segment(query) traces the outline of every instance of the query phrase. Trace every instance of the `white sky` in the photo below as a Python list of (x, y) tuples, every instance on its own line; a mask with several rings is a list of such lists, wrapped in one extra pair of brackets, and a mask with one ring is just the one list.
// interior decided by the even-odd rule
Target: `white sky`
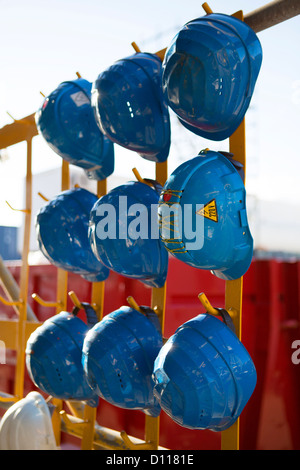
[[(36, 111), (43, 99), (40, 93), (48, 94), (64, 80), (76, 78), (76, 70), (89, 81), (94, 81), (99, 73), (116, 61), (133, 53), (131, 42), (135, 41), (142, 51), (154, 52), (166, 47), (180, 27), (187, 21), (203, 15), (202, 2), (194, 0), (153, 0), (146, 2), (131, 0), (124, 1), (80, 0), (0, 0), (0, 127), (12, 122), (7, 111), (17, 120)], [(300, 167), (299, 117), (300, 111), (300, 62), (298, 49), (300, 42), (300, 23), (299, 16), (258, 34), (263, 50), (263, 63), (251, 104), (246, 116), (247, 136), (247, 191), (259, 198), (290, 203), (300, 203), (299, 171)], [(25, 173), (26, 146), (22, 143), (7, 149), (9, 160), (0, 164), (0, 225), (20, 224), (21, 216), (7, 208), (5, 199), (18, 208), (23, 202), (23, 190), (22, 183)], [(175, 125), (172, 129), (172, 144), (169, 160), (169, 172), (182, 161), (191, 158), (203, 148), (208, 147), (215, 150), (226, 149), (227, 142), (216, 143), (199, 138)], [(153, 177), (154, 166), (134, 153), (115, 145), (116, 159), (116, 174), (132, 177), (131, 167), (136, 166), (143, 176)], [(40, 136), (33, 139), (33, 173), (61, 166), (61, 159), (49, 149)], [(240, 9), (247, 13), (268, 2), (260, 0), (215, 0), (208, 3), (214, 11), (231, 14)]]

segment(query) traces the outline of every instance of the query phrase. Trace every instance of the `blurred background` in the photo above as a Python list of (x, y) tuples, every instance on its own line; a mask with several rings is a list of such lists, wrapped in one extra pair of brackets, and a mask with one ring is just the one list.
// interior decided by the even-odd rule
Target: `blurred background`
[[(47, 96), (63, 81), (76, 78), (76, 71), (92, 83), (99, 74), (117, 60), (135, 53), (131, 45), (134, 40), (143, 52), (155, 52), (168, 46), (172, 38), (185, 22), (203, 15), (204, 11), (198, 1), (190, 0), (183, 5), (181, 0), (154, 0), (142, 3), (136, 0), (123, 1), (75, 0), (0, 0), (1, 21), (0, 38), (2, 46), (0, 50), (1, 73), (0, 78), (0, 128), (37, 111), (43, 100), (41, 93)], [(258, 33), (263, 49), (263, 62), (250, 107), (246, 115), (247, 157), (247, 174), (246, 183), (248, 216), (257, 256), (300, 256), (300, 222), (298, 217), (300, 206), (299, 164), (300, 62), (296, 48), (300, 41), (299, 16)], [(1, 150), (0, 161), (0, 254), (6, 259), (19, 258), (22, 244), (22, 213), (12, 211), (6, 204), (6, 199), (14, 208), (24, 207), (24, 179), (26, 171), (26, 142)], [(40, 190), (48, 199), (60, 192), (60, 178), (61, 158), (52, 151), (41, 137), (37, 136), (33, 141), (33, 206), (31, 250), (36, 253), (37, 247), (34, 226), (35, 215), (44, 202), (37, 194)], [(202, 149), (208, 147), (214, 150), (228, 150), (228, 141), (212, 142), (196, 136), (184, 129), (170, 110), (172, 127), (172, 142), (168, 162), (169, 174), (182, 162), (193, 157)], [(108, 189), (133, 178), (132, 168), (136, 167), (141, 174), (150, 178), (154, 176), (155, 166), (135, 153), (115, 145), (116, 162), (114, 174), (108, 178)], [(231, 14), (240, 9), (246, 14), (268, 2), (261, 0), (231, 0), (227, 1), (215, 0), (210, 5), (213, 11)], [(87, 179), (83, 171), (71, 165), (71, 185), (79, 184), (92, 190), (97, 186)]]

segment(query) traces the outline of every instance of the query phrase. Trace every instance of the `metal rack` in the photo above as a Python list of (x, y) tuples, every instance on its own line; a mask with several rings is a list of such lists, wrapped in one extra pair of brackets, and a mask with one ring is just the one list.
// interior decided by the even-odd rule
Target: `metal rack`
[[(29, 268), (28, 259), (32, 210), (32, 139), (38, 134), (33, 113), (0, 129), (0, 150), (21, 142), (27, 142), (26, 205), (25, 209), (14, 209), (24, 213), (24, 233), (20, 282), (20, 286), (16, 286), (8, 271), (2, 262), (0, 272), (2, 285), (8, 298), (0, 297), (0, 302), (13, 308), (17, 314), (17, 319), (0, 320), (0, 338), (8, 348), (16, 351), (16, 360), (14, 390), (13, 396), (0, 391), (0, 407), (7, 409), (12, 404), (23, 397), (25, 365), (25, 349), (27, 340), (32, 332), (41, 325), (28, 305), (28, 286)], [(69, 412), (65, 411), (63, 401), (49, 397), (54, 407), (52, 422), (57, 444), (60, 444), (62, 431), (81, 439), (81, 449), (148, 450), (159, 449), (159, 418), (145, 417), (144, 441), (129, 435), (124, 431), (120, 432), (100, 426), (96, 422), (97, 409), (80, 402), (66, 402)], [(278, 0), (270, 3), (244, 16), (242, 11), (232, 14), (250, 25), (254, 31), (258, 32), (300, 14), (299, 0)], [(234, 281), (225, 281), (225, 309), (231, 314), (238, 335), (241, 340), (242, 315), (243, 277)], [(56, 308), (56, 313), (67, 309), (68, 294), (75, 305), (80, 306), (80, 301), (74, 291), (68, 292), (68, 273), (57, 268), (57, 278), (56, 299), (50, 302), (42, 299), (36, 292), (32, 297), (43, 306)], [(229, 139), (229, 151), (234, 154), (236, 160), (243, 164), (246, 171), (245, 119)], [(163, 331), (165, 318), (166, 284), (161, 288), (152, 288), (151, 307), (157, 312)], [(239, 418), (232, 427), (221, 433), (221, 449), (239, 450)], [(91, 303), (95, 309), (99, 320), (103, 317), (104, 291), (104, 281), (92, 284)], [(61, 190), (63, 191), (70, 188), (69, 164), (62, 160), (61, 175)], [(163, 186), (168, 176), (167, 162), (155, 164), (156, 178)], [(207, 312), (216, 313), (203, 292), (198, 297)], [(97, 197), (106, 194), (106, 180), (97, 183)], [(202, 6), (206, 14), (213, 11), (205, 2)], [(162, 49), (156, 53), (163, 60), (166, 49)], [(133, 47), (138, 50), (137, 44), (132, 43)]]

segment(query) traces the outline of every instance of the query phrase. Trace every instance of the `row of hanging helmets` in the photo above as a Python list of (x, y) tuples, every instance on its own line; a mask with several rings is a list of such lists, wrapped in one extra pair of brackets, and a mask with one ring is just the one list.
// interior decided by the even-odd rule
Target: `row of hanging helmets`
[(256, 384), (256, 371), (251, 357), (237, 336), (230, 317), (224, 309), (218, 310), (223, 321), (209, 314), (201, 314), (181, 325), (169, 339), (164, 342), (158, 317), (152, 309), (146, 306), (132, 307), (124, 306), (106, 315), (99, 322), (91, 305), (85, 303), (81, 305), (87, 316), (87, 324), (78, 317), (79, 308), (75, 307), (72, 312), (62, 312), (48, 319), (30, 335), (26, 349), (26, 366), (31, 379), (40, 390), (56, 398), (83, 401), (93, 407), (97, 407), (99, 397), (120, 408), (131, 410), (140, 410), (152, 417), (158, 417), (162, 409), (179, 425), (192, 429), (207, 429), (222, 431), (230, 427), (238, 418), (252, 394)]
[[(163, 162), (168, 158), (171, 142), (170, 107), (184, 126), (195, 134), (214, 141), (219, 141), (230, 137), (240, 124), (249, 106), (262, 60), (261, 46), (255, 33), (241, 20), (222, 14), (210, 14), (187, 23), (177, 34), (167, 49), (163, 62), (154, 54), (138, 52), (117, 62), (100, 74), (93, 84), (81, 78), (63, 83), (45, 99), (36, 116), (38, 130), (53, 150), (70, 163), (82, 168), (92, 180), (106, 179), (114, 170), (114, 144), (120, 145), (153, 162)], [(77, 311), (63, 312), (48, 320), (32, 334), (27, 344), (26, 357), (27, 368), (35, 384), (50, 395), (61, 398), (86, 400), (95, 407), (99, 396), (120, 407), (141, 410), (156, 417), (162, 408), (177, 424), (194, 429), (225, 430), (236, 420), (253, 392), (256, 382), (256, 372), (251, 358), (236, 335), (228, 314), (221, 310), (224, 322), (208, 314), (200, 315), (182, 325), (164, 344), (156, 314), (147, 307), (133, 308), (121, 307), (98, 322), (90, 305), (83, 304), (88, 318), (87, 325), (77, 317)], [(44, 206), (37, 215), (36, 226), (40, 249), (53, 265), (75, 273), (92, 282), (105, 280), (111, 271), (139, 280), (150, 287), (163, 287), (168, 269), (168, 253), (196, 268), (209, 270), (220, 279), (231, 280), (243, 276), (252, 261), (253, 240), (248, 226), (242, 168), (229, 153), (206, 150), (182, 164), (171, 174), (163, 188), (155, 181), (132, 181), (116, 188), (100, 198), (84, 189), (76, 188), (63, 192)], [(158, 238), (96, 237), (100, 206), (109, 204), (116, 208), (116, 224), (120, 225), (120, 196), (126, 196), (128, 204), (141, 203), (147, 208), (157, 204)], [(184, 234), (165, 237), (162, 206), (176, 204), (204, 205), (196, 215), (204, 219), (203, 242), (200, 249), (189, 249)], [(169, 227), (175, 227), (174, 220), (169, 220)]]

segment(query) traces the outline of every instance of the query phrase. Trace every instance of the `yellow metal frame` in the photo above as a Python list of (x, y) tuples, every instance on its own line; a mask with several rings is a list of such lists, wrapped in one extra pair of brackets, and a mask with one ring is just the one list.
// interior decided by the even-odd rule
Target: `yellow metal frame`
[[(36, 318), (27, 304), (29, 271), (28, 260), (32, 199), (32, 174), (31, 170), (32, 154), (32, 138), (38, 134), (33, 114), (0, 129), (0, 149), (25, 141), (27, 145), (26, 200), (26, 208), (21, 210), (24, 214), (24, 236), (19, 290), (14, 290), (4, 271), (0, 272), (2, 282), (7, 288), (6, 293), (10, 295), (8, 301), (0, 295), (0, 302), (6, 305), (12, 306), (18, 315), (18, 319), (10, 320), (0, 320), (0, 337), (5, 343), (7, 347), (17, 351), (17, 358), (15, 372), (14, 395), (10, 395), (0, 392), (0, 406), (6, 407), (23, 397), (26, 342), (32, 332), (41, 324)], [(80, 438), (82, 450), (97, 449), (113, 449), (118, 450), (133, 449), (159, 449), (159, 433), (160, 419), (145, 415), (145, 426), (144, 441), (128, 435), (125, 431), (120, 432), (99, 426), (96, 421), (97, 409), (87, 406), (80, 402), (66, 402), (48, 397), (56, 407), (52, 417), (52, 422), (57, 444), (59, 445), (62, 431)], [(241, 339), (243, 278), (233, 281), (225, 281), (225, 307), (232, 317), (239, 338)], [(67, 302), (68, 294), (74, 305), (80, 306), (80, 300), (74, 291), (68, 291), (68, 274), (65, 270), (57, 269), (57, 283), (56, 300), (50, 301), (45, 301), (35, 292), (32, 297), (43, 306), (56, 308), (56, 313), (67, 309)], [(230, 152), (234, 153), (234, 158), (243, 164), (246, 171), (245, 119), (229, 140)], [(166, 293), (166, 284), (161, 288), (152, 288), (151, 306), (157, 314), (164, 332)], [(231, 428), (221, 433), (221, 449), (226, 450), (239, 450), (239, 419)], [(95, 309), (99, 320), (101, 320), (103, 313), (105, 282), (99, 282), (92, 285), (91, 303)], [(168, 176), (167, 162), (155, 164), (156, 176), (157, 181), (163, 186)], [(69, 164), (63, 160), (61, 172), (61, 191), (68, 189), (70, 184)], [(200, 293), (199, 299), (206, 310), (213, 314), (218, 314), (217, 310), (210, 304), (204, 293)], [(97, 189), (98, 198), (106, 193), (107, 187), (106, 181), (98, 182)], [(205, 2), (202, 6), (208, 15), (213, 10)], [(133, 298), (129, 296), (128, 301), (135, 309), (139, 308)], [(163, 60), (166, 48), (155, 53)], [(243, 12), (239, 11), (233, 15), (243, 20)], [(137, 52), (141, 51), (133, 41), (132, 46)], [(138, 180), (142, 179), (135, 168), (134, 173)], [(66, 412), (65, 405), (70, 411)], [(40, 192), (42, 198), (47, 200)]]

